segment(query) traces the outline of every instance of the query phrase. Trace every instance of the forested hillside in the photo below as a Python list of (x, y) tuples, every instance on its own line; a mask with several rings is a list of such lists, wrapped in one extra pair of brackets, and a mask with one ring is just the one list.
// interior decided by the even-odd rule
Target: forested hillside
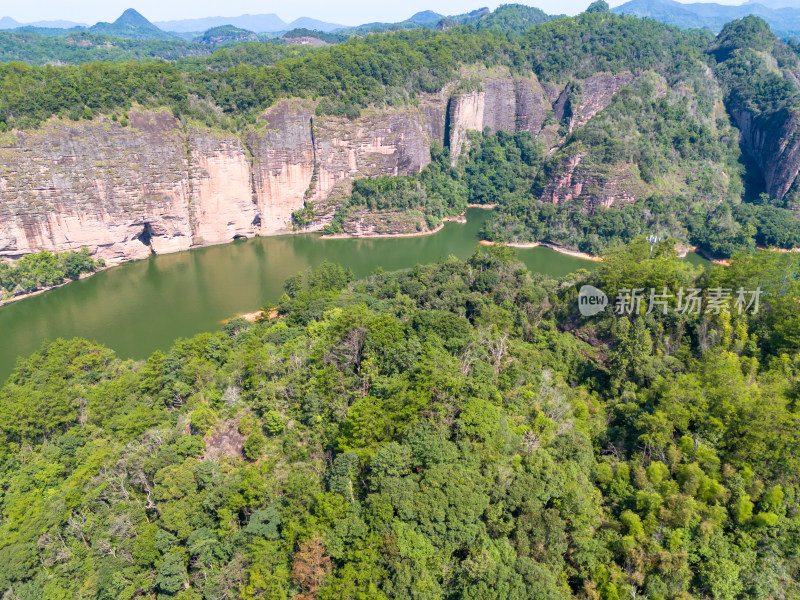
[(656, 22), (609, 14), (601, 1), (584, 14), (528, 26), (542, 15), (506, 6), (473, 22), (438, 32), (426, 28), (352, 38), (333, 46), (315, 49), (266, 44), (243, 44), (215, 51), (211, 56), (164, 62), (89, 63), (68, 67), (37, 67), (14, 63), (0, 66), (0, 130), (34, 128), (53, 116), (77, 121), (105, 114), (127, 126), (130, 109), (168, 107), (184, 124), (198, 122), (248, 137), (265, 111), (282, 99), (302, 97), (314, 102), (316, 115), (356, 120), (372, 111), (411, 106), (424, 113), (423, 95), (450, 95), (447, 119), (455, 118), (454, 107), (465, 96), (484, 93), (486, 81), (480, 73), (506, 72), (518, 81), (532, 77), (545, 105), (542, 124), (519, 131), (490, 131), (465, 137), (466, 147), (454, 165), (445, 163), (461, 151), (447, 145), (461, 142), (446, 120), (444, 140), (430, 139), (432, 165), (408, 181), (357, 182), (355, 195), (348, 201), (341, 192), (320, 212), (311, 203), (295, 213), (294, 226), (322, 228), (334, 233), (356, 228), (366, 212), (414, 210), (428, 229), (462, 211), (466, 202), (497, 205), (496, 215), (484, 234), (492, 239), (514, 242), (544, 240), (596, 254), (645, 232), (671, 237), (724, 258), (752, 246), (792, 248), (800, 245), (796, 180), (800, 162), (796, 138), (799, 70), (796, 52), (773, 36), (764, 22), (752, 17), (727, 25), (716, 39), (707, 32), (679, 30)]
[[(30, 252), (30, 239), (57, 244), (86, 238), (121, 259), (279, 231), (281, 226), (356, 234), (364, 220), (402, 222), (410, 232), (428, 232), (473, 204), (495, 207), (483, 235), (501, 243), (476, 249), (474, 256), (356, 280), (332, 263), (288, 279), (278, 305), (266, 304), (257, 323), (235, 320), (136, 362), (85, 339), (56, 340), (23, 359), (0, 389), (0, 597), (17, 600), (106, 599), (490, 600), (742, 600), (800, 598), (800, 266), (796, 253), (757, 250), (755, 246), (800, 247), (800, 64), (796, 53), (753, 17), (727, 24), (718, 36), (610, 13), (602, 0), (577, 17), (553, 19), (534, 9), (513, 6), (461, 16), (431, 30), (429, 20), (319, 48), (248, 42), (210, 52), (179, 41), (117, 41), (89, 32), (53, 41), (51, 48), (81, 65), (0, 64), (0, 250), (15, 258)], [(23, 293), (79, 277), (103, 264), (87, 249), (31, 253), (12, 264), (0, 261), (0, 293)], [(527, 271), (503, 242), (547, 241), (604, 256), (597, 269), (555, 280)], [(578, 293), (588, 284), (605, 292), (613, 305), (595, 316), (581, 316)], [(695, 268), (677, 256), (693, 245), (730, 260), (730, 267)], [(16, 51), (34, 37), (0, 33), (0, 52)], [(41, 44), (20, 54), (29, 62), (44, 62)], [(229, 27), (210, 36), (249, 36)]]
[[(762, 252), (736, 257), (732, 266), (703, 273), (674, 258), (673, 240), (651, 249), (642, 239), (611, 254), (593, 276), (583, 272), (555, 282), (525, 271), (508, 248), (498, 245), (463, 262), (453, 259), (356, 282), (332, 263), (288, 280), (275, 318), (254, 324), (235, 319), (218, 332), (201, 334), (140, 362), (117, 359), (112, 350), (81, 340), (58, 340), (21, 362), (0, 392), (0, 590), (11, 599), (95, 598), (544, 599), (737, 599), (798, 597), (800, 533), (798, 391), (800, 385), (798, 261), (788, 255)], [(702, 311), (655, 308), (580, 318), (575, 294), (588, 282), (615, 296), (618, 289), (645, 287), (677, 295), (682, 288), (704, 288)], [(764, 290), (758, 304), (713, 314), (713, 288), (754, 290)]]
[(520, 72), (533, 72), (544, 81), (558, 81), (599, 71), (615, 72), (632, 69), (672, 69), (688, 56), (698, 56), (712, 39), (706, 35), (682, 32), (656, 23), (601, 13), (587, 13), (575, 19), (565, 19), (531, 28), (522, 36), (510, 35), (495, 27), (478, 31), (465, 25), (443, 32), (416, 30), (358, 38), (302, 56), (286, 58), (271, 65), (245, 58), (243, 62), (221, 69), (212, 56), (204, 69), (184, 69), (182, 63), (153, 62), (112, 64), (102, 63), (63, 67), (33, 67), (13, 63), (0, 66), (0, 125), (31, 128), (52, 115), (64, 114), (76, 106), (106, 112), (129, 108), (136, 101), (148, 106), (170, 106), (176, 113), (194, 116), (188, 101), (193, 94), (220, 107), (225, 113), (252, 119), (278, 99), (295, 96), (328, 98), (327, 110), (352, 115), (368, 105), (408, 101), (419, 91), (438, 91), (457, 74), (460, 64), (506, 65)]

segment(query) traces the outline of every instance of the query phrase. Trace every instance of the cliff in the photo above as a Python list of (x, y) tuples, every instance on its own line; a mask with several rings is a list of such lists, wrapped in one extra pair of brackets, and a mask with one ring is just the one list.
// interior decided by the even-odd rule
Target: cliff
[(494, 133), (501, 130), (509, 132), (530, 131), (535, 135), (540, 132), (548, 114), (552, 109), (544, 90), (535, 77), (514, 77), (503, 69), (482, 69), (468, 73), (479, 82), (479, 89), (467, 92), (453, 94), (447, 108), (447, 129), (445, 133), (453, 161), (457, 160), (463, 148), (467, 130), (481, 131), (487, 128)]
[[(453, 161), (460, 156), (468, 130), (525, 131), (553, 137), (555, 129), (544, 126), (563, 92), (544, 88), (535, 78), (512, 75), (505, 68), (472, 68), (463, 74), (475, 83), (473, 91), (455, 92), (455, 82), (434, 94), (421, 94), (413, 105), (368, 109), (357, 119), (315, 115), (316, 102), (309, 100), (284, 100), (267, 110), (255, 125), (239, 135), (179, 121), (166, 111), (131, 111), (128, 127), (101, 116), (89, 121), (51, 120), (38, 130), (15, 131), (0, 137), (0, 256), (14, 258), (42, 249), (61, 251), (87, 246), (98, 257), (111, 263), (229, 241), (236, 238), (290, 232), (292, 213), (313, 201), (319, 229), (329, 220), (355, 178), (378, 175), (403, 175), (418, 172), (428, 163), (431, 142), (438, 141), (449, 147)], [(625, 82), (627, 75), (597, 75), (585, 81), (580, 105), (574, 109), (572, 118), (576, 127), (603, 108)]]
[(592, 164), (586, 164), (585, 159), (589, 153), (587, 149), (569, 149), (573, 152), (557, 158), (558, 163), (549, 175), (544, 191), (541, 196), (542, 201), (556, 204), (563, 202), (579, 199), (590, 208), (601, 206), (606, 208), (623, 203), (634, 202), (637, 198), (646, 196), (648, 192), (647, 186), (640, 179), (636, 165), (622, 162), (607, 166)]
[[(668, 82), (663, 76), (650, 72), (633, 75), (627, 72), (614, 75), (600, 73), (582, 81), (571, 82), (560, 91), (551, 88), (547, 94), (554, 99), (553, 109), (562, 131), (570, 132), (563, 144), (552, 149), (551, 156), (538, 176), (537, 186), (540, 202), (557, 203), (577, 200), (591, 212), (597, 207), (609, 208), (651, 197), (689, 197), (693, 203), (718, 202), (725, 198), (741, 199), (742, 184), (737, 171), (729, 166), (739, 159), (740, 150), (731, 144), (738, 133), (726, 116), (723, 103), (723, 93), (709, 69), (698, 68), (683, 79)], [(703, 148), (714, 148), (715, 152), (707, 152)]]
[(796, 184), (800, 170), (800, 138), (797, 134), (800, 129), (800, 113), (784, 110), (771, 114), (755, 116), (751, 110), (739, 108), (733, 110), (732, 114), (741, 132), (742, 141), (754, 159), (764, 180), (767, 193), (773, 198), (796, 202), (800, 193)]

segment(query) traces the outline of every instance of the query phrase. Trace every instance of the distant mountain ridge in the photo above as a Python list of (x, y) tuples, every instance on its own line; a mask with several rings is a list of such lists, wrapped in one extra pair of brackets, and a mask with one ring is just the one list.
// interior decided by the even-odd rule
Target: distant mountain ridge
[(153, 24), (166, 31), (182, 33), (205, 31), (212, 28), (228, 25), (256, 32), (274, 32), (288, 29), (288, 25), (275, 13), (254, 15), (247, 14), (234, 17), (211, 17), (165, 21), (157, 21)]
[(29, 23), (22, 23), (8, 16), (0, 17), (0, 30), (9, 30), (21, 28), (84, 29), (89, 31), (122, 37), (165, 39), (176, 39), (171, 33), (183, 34), (204, 32), (214, 28), (228, 25), (258, 33), (273, 33), (302, 28), (328, 32), (346, 27), (342, 25), (331, 23), (308, 17), (302, 17), (288, 23), (275, 14), (242, 15), (235, 17), (213, 17), (151, 22), (133, 8), (126, 10), (114, 23), (100, 22), (88, 28), (84, 23), (61, 20), (41, 21)]
[(101, 22), (89, 27), (68, 21), (43, 21), (35, 23), (21, 23), (10, 17), (0, 17), (0, 30), (19, 30), (42, 35), (53, 36), (84, 31), (131, 39), (193, 40), (196, 34), (201, 34), (220, 27), (231, 27), (260, 34), (268, 33), (279, 34), (298, 29), (313, 30), (324, 33), (353, 34), (422, 27), (427, 28), (448, 28), (453, 26), (475, 24), (479, 29), (488, 26), (510, 27), (515, 29), (547, 21), (553, 18), (536, 8), (515, 4), (501, 5), (495, 12), (484, 7), (467, 13), (447, 16), (430, 10), (420, 11), (403, 21), (388, 23), (377, 22), (353, 26), (347, 26), (331, 23), (308, 17), (302, 17), (288, 23), (274, 13), (253, 15), (247, 14), (234, 17), (210, 17), (151, 22), (133, 8), (128, 9), (113, 23)]
[(24, 26), (25, 24), (19, 22), (8, 16), (3, 16), (5, 17), (0, 18), (0, 29), (12, 29)]
[[(631, 0), (611, 10), (615, 13), (649, 18), (665, 23), (683, 28), (706, 28), (716, 33), (722, 30), (723, 26), (728, 22), (751, 15), (759, 16), (766, 21), (775, 33), (783, 37), (800, 37), (800, 7), (785, 6), (788, 0), (764, 0), (764, 2), (752, 2), (735, 6), (712, 3), (681, 3), (674, 0)], [(774, 7), (766, 6), (767, 2)]]
[(122, 38), (141, 39), (177, 39), (175, 36), (158, 28), (137, 11), (135, 9), (129, 8), (123, 12), (121, 16), (112, 23), (101, 22), (89, 27), (89, 31), (95, 33), (100, 33)]
[(797, 0), (761, 0), (755, 1), (751, 0), (748, 4), (761, 4), (768, 7), (773, 9), (788, 8), (800, 8), (800, 2)]

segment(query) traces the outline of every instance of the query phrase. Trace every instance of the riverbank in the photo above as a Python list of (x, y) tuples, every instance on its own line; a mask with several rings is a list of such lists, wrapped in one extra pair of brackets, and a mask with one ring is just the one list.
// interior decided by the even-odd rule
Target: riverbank
[(448, 222), (454, 222), (462, 224), (466, 224), (467, 220), (465, 214), (456, 216), (443, 218), (441, 224), (435, 228), (422, 231), (402, 233), (376, 233), (372, 232), (324, 234), (319, 238), (325, 240), (338, 239), (382, 239), (418, 237), (430, 235), (440, 232)]
[[(589, 261), (598, 262), (602, 262), (602, 258), (597, 256), (570, 249), (562, 246), (547, 242), (532, 242), (528, 243), (512, 242), (504, 244), (510, 247), (522, 249), (530, 249), (538, 247), (545, 247), (561, 254)], [(484, 246), (494, 246), (496, 242), (487, 240), (480, 240), (480, 244)]]
[[(430, 263), (451, 255), (465, 261), (474, 253), (482, 228), (492, 212), (483, 210), (469, 210), (466, 225), (447, 225), (440, 233), (416, 238), (321, 241), (318, 233), (266, 236), (240, 240), (233, 243), (200, 247), (184, 252), (165, 253), (119, 265), (96, 277), (0, 308), (0, 331), (4, 334), (0, 348), (0, 381), (12, 372), (18, 356), (31, 354), (47, 339), (80, 337), (96, 341), (113, 349), (120, 358), (145, 359), (156, 350), (169, 349), (177, 338), (190, 338), (198, 333), (219, 330), (221, 320), (256, 311), (268, 302), (277, 303), (284, 292), (283, 284), (289, 278), (329, 261), (351, 269), (357, 279), (368, 277), (379, 267), (388, 273)], [(556, 278), (596, 264), (540, 249), (520, 253), (520, 258), (530, 271)]]
[[(259, 310), (257, 311), (241, 314), (231, 319), (226, 319), (221, 321), (222, 324), (226, 324), (236, 319), (243, 319), (249, 322), (255, 322), (259, 320), (264, 314), (264, 310)], [(277, 309), (273, 309), (265, 318), (271, 321), (279, 316)]]
[(100, 267), (91, 272), (82, 273), (77, 280), (72, 279), (68, 279), (56, 285), (38, 289), (34, 291), (16, 295), (6, 299), (0, 300), (0, 307), (28, 298), (40, 295), (67, 285), (76, 281), (85, 279), (116, 265), (107, 265)]
[[(432, 235), (441, 231), (447, 222), (455, 222), (464, 224), (468, 221), (464, 213), (456, 216), (443, 218), (441, 224), (434, 229), (418, 232), (382, 234), (365, 233), (358, 235), (346, 234), (320, 235), (319, 239), (327, 240), (332, 239), (369, 239), (392, 238), (408, 238)], [(67, 279), (59, 284), (38, 289), (34, 291), (16, 295), (0, 300), (0, 307), (14, 303), (18, 301), (37, 296), (62, 287), (77, 280)], [(112, 262), (108, 261), (105, 265), (87, 273), (82, 273), (78, 279), (83, 280), (107, 269), (143, 259), (126, 259)], [(222, 242), (218, 244), (204, 245), (191, 248), (188, 251), (230, 244), (237, 240), (231, 240), (227, 242)], [(281, 235), (294, 235), (308, 232), (295, 232), (287, 231), (274, 235), (254, 237), (277, 237)], [(253, 320), (259, 316), (255, 313), (251, 314)], [(166, 252), (164, 256), (174, 254), (174, 252)], [(251, 313), (241, 316), (246, 319)]]
[[(729, 260), (716, 257), (706, 250), (697, 246), (686, 246), (681, 248), (678, 254), (679, 258), (683, 258), (690, 252), (694, 252), (714, 264), (722, 266), (729, 266), (732, 264)], [(788, 251), (786, 250), (776, 249), (780, 251)], [(766, 248), (757, 248), (761, 250)]]

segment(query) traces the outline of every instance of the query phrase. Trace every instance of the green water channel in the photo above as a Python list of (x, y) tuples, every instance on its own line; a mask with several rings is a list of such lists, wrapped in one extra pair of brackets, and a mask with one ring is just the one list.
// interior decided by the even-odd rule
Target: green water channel
[[(100, 342), (126, 358), (144, 358), (157, 349), (168, 349), (175, 339), (219, 328), (222, 320), (255, 310), (268, 301), (276, 301), (282, 293), (282, 285), (287, 277), (328, 260), (351, 268), (357, 277), (367, 276), (379, 266), (388, 271), (432, 262), (451, 254), (463, 259), (474, 253), (488, 211), (469, 209), (466, 224), (448, 223), (436, 234), (411, 238), (336, 239), (322, 240), (318, 234), (289, 235), (241, 240), (229, 244), (158, 256), (108, 269), (91, 277), (0, 308), (0, 382), (9, 375), (18, 356), (26, 356), (39, 347), (43, 341), (77, 336)], [(561, 277), (580, 268), (592, 268), (594, 263), (539, 247), (519, 251), (519, 257), (530, 270)]]

